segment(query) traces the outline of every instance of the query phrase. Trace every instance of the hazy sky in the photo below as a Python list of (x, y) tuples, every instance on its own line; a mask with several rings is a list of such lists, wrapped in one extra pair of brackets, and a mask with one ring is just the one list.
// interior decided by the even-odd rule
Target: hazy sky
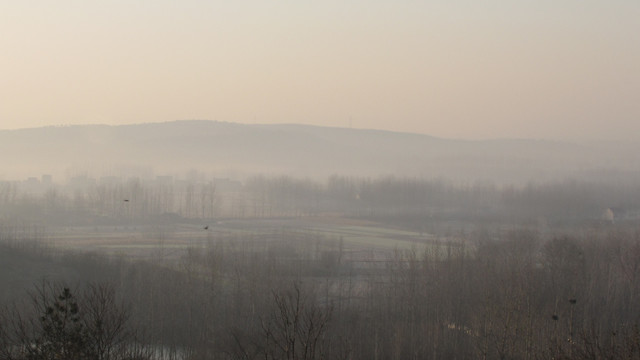
[(163, 0), (145, 1), (30, 0), (0, 2), (0, 125), (2, 129), (50, 125), (95, 123), (114, 124), (169, 121), (183, 119), (204, 119), (248, 123), (295, 123), (419, 132), (437, 136), (474, 139), (503, 137), (640, 139), (640, 0), (472, 0), (263, 1)]

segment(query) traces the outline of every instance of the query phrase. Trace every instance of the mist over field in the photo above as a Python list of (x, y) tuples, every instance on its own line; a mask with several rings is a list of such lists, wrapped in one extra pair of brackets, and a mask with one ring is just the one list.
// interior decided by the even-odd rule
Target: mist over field
[(0, 360), (549, 360), (640, 360), (640, 1), (505, 1), (330, 1), (50, 1), (0, 1)]
[(640, 167), (636, 143), (504, 139), (477, 141), (447, 139), (409, 133), (300, 125), (253, 125), (208, 121), (179, 121), (131, 125), (87, 125), (0, 130), (0, 290), (0, 359), (99, 359), (578, 359), (633, 358), (640, 356), (638, 295), (640, 291)]

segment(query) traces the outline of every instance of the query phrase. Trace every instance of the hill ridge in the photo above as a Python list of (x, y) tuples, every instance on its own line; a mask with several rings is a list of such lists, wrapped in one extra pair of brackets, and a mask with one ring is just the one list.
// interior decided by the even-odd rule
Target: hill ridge
[(169, 122), (145, 123), (122, 125), (78, 125), (46, 127), (11, 130), (0, 130), (0, 150), (4, 155), (4, 166), (0, 170), (0, 179), (33, 176), (44, 173), (54, 173), (58, 177), (84, 169), (93, 173), (111, 173), (120, 168), (144, 167), (158, 174), (182, 172), (194, 169), (217, 173), (256, 174), (283, 174), (307, 177), (324, 177), (334, 174), (357, 176), (394, 175), (398, 176), (443, 177), (464, 181), (487, 180), (505, 183), (579, 176), (586, 171), (607, 167), (624, 170), (633, 166), (630, 149), (545, 140), (518, 139), (474, 140), (445, 139), (421, 134), (372, 129), (358, 129), (300, 124), (246, 124), (204, 120), (178, 120)]

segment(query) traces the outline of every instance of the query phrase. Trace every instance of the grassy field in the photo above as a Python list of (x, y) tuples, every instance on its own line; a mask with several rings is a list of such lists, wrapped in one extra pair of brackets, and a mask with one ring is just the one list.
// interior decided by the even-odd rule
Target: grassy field
[(176, 256), (193, 247), (205, 247), (218, 239), (227, 238), (241, 239), (249, 237), (253, 241), (268, 241), (278, 234), (289, 233), (302, 237), (307, 234), (333, 241), (341, 240), (344, 248), (351, 251), (365, 250), (380, 253), (388, 253), (394, 250), (421, 250), (438, 245), (436, 236), (387, 227), (378, 223), (335, 217), (312, 217), (290, 219), (292, 218), (240, 220), (224, 220), (203, 224), (145, 225), (53, 228), (49, 230), (49, 239), (53, 246), (66, 249), (97, 252), (111, 254), (122, 254), (134, 257), (167, 256)]

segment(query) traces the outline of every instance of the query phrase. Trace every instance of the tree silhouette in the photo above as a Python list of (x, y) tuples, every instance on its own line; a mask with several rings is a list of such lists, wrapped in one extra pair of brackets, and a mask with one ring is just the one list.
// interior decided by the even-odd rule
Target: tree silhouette
[(136, 334), (127, 326), (128, 314), (124, 308), (116, 302), (115, 293), (109, 285), (101, 284), (90, 284), (78, 297), (69, 287), (43, 282), (31, 295), (31, 305), (23, 309), (16, 305), (12, 310), (5, 311), (0, 317), (0, 359), (13, 360), (48, 360), (59, 359), (72, 360), (81, 359), (110, 360), (141, 359), (149, 358), (149, 352), (144, 350), (136, 340)]

